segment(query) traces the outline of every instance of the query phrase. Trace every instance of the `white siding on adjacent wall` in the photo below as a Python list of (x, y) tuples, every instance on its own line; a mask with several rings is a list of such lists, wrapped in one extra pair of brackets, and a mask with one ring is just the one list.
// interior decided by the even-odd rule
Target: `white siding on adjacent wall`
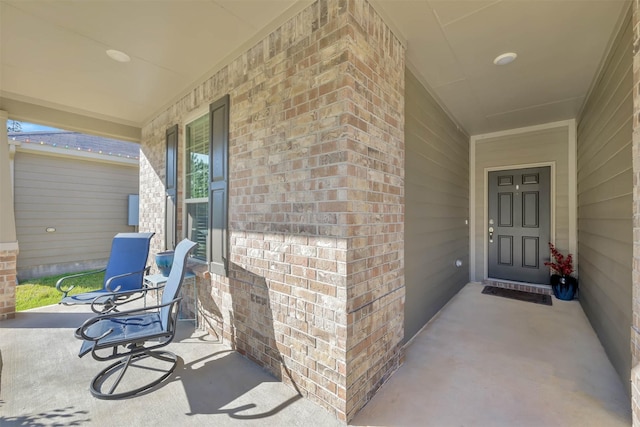
[(617, 37), (587, 101), (578, 122), (577, 143), (578, 233), (580, 302), (624, 384), (629, 384), (631, 357), (629, 346), (632, 320), (632, 263), (633, 251), (632, 194), (633, 188), (632, 165), (632, 115), (633, 111), (632, 40), (632, 28), (630, 12)]
[[(469, 272), (469, 229), (466, 222), (469, 212), (469, 138), (448, 117), (411, 72), (407, 70), (405, 97), (405, 277), (406, 292), (405, 313), (405, 340), (410, 339), (454, 295), (467, 283)], [(456, 267), (455, 263), (458, 259), (462, 261), (462, 267)]]
[[(80, 270), (104, 265), (108, 258), (112, 239), (117, 232), (135, 231), (133, 227), (127, 225), (128, 194), (138, 194), (138, 167), (37, 154), (18, 151), (15, 156), (15, 209), (17, 234), (20, 247), (18, 258), (18, 279)], [(55, 232), (46, 232), (49, 227), (55, 228)]]

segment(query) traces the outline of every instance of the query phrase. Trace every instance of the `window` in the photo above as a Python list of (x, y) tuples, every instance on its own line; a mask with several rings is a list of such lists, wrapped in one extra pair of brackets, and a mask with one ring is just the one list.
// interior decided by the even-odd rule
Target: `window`
[(199, 243), (193, 254), (195, 258), (208, 262), (210, 272), (220, 275), (227, 275), (228, 267), (228, 193), (229, 97), (228, 95), (211, 104), (209, 113), (189, 122), (185, 129), (185, 152), (186, 156), (185, 179), (185, 203), (186, 235), (190, 240)]
[(194, 257), (203, 261), (208, 261), (207, 251), (209, 216), (208, 196), (210, 149), (210, 134), (209, 115), (207, 114), (187, 124), (185, 133), (186, 143), (185, 194), (186, 216), (186, 226), (187, 238), (199, 244), (193, 253)]

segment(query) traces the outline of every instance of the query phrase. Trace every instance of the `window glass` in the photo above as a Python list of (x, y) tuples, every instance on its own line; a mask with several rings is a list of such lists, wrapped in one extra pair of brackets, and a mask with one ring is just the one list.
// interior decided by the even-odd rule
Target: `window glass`
[(195, 250), (194, 257), (207, 261), (208, 225), (209, 150), (209, 116), (205, 115), (186, 125), (186, 170), (185, 174), (186, 190), (185, 198), (187, 218), (186, 231), (189, 239), (199, 244)]
[(186, 150), (187, 154), (187, 162), (186, 173), (187, 181), (186, 198), (191, 199), (208, 197), (209, 172), (209, 117), (206, 115), (187, 125), (187, 146)]

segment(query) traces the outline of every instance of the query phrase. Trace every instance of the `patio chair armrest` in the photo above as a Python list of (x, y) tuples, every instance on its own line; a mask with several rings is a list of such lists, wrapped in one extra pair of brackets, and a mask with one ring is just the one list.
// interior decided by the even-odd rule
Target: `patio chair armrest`
[(146, 266), (143, 270), (139, 271), (131, 272), (113, 276), (108, 279), (105, 284), (105, 287), (107, 291), (113, 293), (117, 292), (120, 288), (120, 286), (114, 289), (111, 288), (111, 284), (114, 280), (133, 275), (140, 274), (142, 273), (144, 275), (148, 274), (149, 270), (150, 270), (150, 266)]
[[(93, 312), (97, 314), (106, 314), (116, 309), (116, 308), (137, 300), (146, 296), (147, 292), (154, 290), (159, 292), (165, 285), (161, 285), (156, 287), (144, 287), (140, 289), (118, 292), (105, 293), (99, 297), (93, 300), (90, 307)], [(137, 294), (141, 294), (139, 296), (133, 297), (132, 296)]]
[(150, 287), (144, 286), (143, 288), (134, 290), (118, 292), (105, 293), (99, 297), (93, 300), (90, 307), (93, 312), (97, 314), (106, 314), (115, 311), (119, 311), (118, 308), (127, 304), (145, 297), (149, 291), (154, 290), (158, 291), (163, 288), (164, 285), (154, 287)]
[(147, 312), (154, 311), (171, 305), (182, 300), (182, 297), (179, 297), (166, 303), (150, 306), (128, 310), (115, 312), (97, 316), (87, 320), (85, 323), (95, 320), (96, 321), (104, 319), (120, 317), (131, 315), (139, 314), (143, 314)]
[[(127, 291), (121, 292), (105, 293), (92, 301), (90, 307), (93, 312), (97, 314), (106, 314), (117, 310), (118, 307), (125, 304), (139, 299), (145, 297), (146, 293), (145, 289), (141, 289), (137, 290)], [(137, 294), (140, 294), (134, 297), (132, 297)]]
[(92, 322), (82, 326), (76, 331), (76, 337), (88, 341), (92, 341), (96, 342), (101, 339), (107, 336), (113, 332), (113, 328), (110, 328), (100, 335), (95, 337), (89, 336), (84, 332), (96, 322)]
[(70, 292), (76, 285), (68, 285), (68, 288), (63, 288), (64, 282), (67, 280), (90, 275), (106, 271), (106, 268), (103, 269), (87, 272), (75, 274), (63, 277), (59, 279), (56, 283), (56, 289), (63, 293), (63, 298), (67, 296), (68, 292)]
[(182, 300), (182, 296), (166, 303), (152, 306), (124, 311), (113, 312), (93, 317), (87, 320), (76, 330), (75, 334), (76, 338), (91, 341), (97, 341), (110, 334), (113, 330), (108, 330), (96, 337), (90, 336), (86, 332), (92, 325), (104, 320), (121, 317), (143, 314), (151, 311), (155, 311), (167, 306), (171, 306)]

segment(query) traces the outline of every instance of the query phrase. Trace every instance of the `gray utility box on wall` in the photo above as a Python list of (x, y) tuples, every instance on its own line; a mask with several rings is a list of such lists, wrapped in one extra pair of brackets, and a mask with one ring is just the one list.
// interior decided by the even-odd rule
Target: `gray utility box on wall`
[(128, 226), (138, 226), (139, 222), (139, 195), (135, 194), (129, 194), (128, 197)]

